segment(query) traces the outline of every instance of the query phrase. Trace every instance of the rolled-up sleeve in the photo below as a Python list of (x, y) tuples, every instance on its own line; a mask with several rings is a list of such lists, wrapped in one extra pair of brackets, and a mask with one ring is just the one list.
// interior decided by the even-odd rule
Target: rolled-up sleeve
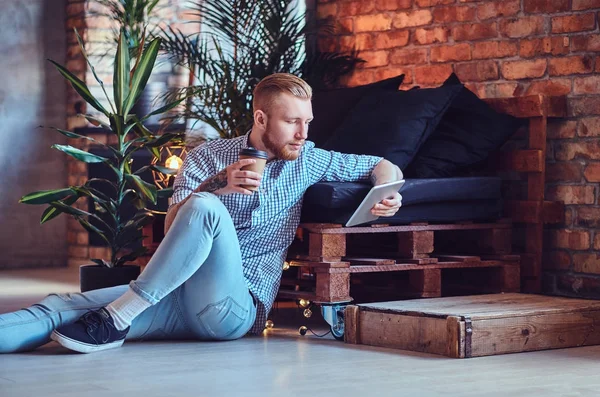
[(310, 177), (312, 183), (323, 182), (351, 182), (368, 180), (373, 170), (383, 158), (378, 156), (349, 154), (315, 148), (313, 142), (307, 147), (306, 156)]
[(188, 196), (203, 182), (210, 177), (216, 174), (215, 168), (207, 149), (202, 146), (198, 146), (188, 153), (176, 178), (173, 185), (172, 205), (176, 204), (183, 200)]

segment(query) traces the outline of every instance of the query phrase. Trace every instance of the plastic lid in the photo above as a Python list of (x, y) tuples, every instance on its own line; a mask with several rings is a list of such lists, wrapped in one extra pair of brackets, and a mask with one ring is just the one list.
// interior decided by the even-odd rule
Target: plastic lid
[(249, 148), (242, 149), (239, 154), (242, 155), (250, 157), (254, 157), (259, 158), (268, 159), (268, 156), (267, 152), (261, 151), (252, 147), (247, 147)]

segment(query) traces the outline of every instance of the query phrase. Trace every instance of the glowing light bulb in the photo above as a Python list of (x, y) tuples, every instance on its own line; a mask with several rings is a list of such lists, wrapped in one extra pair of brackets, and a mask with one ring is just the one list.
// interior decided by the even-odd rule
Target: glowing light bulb
[(290, 267), (289, 262), (285, 261), (284, 260), (283, 266), (283, 270), (288, 270)]
[(306, 326), (302, 326), (299, 328), (299, 332), (302, 336), (306, 335), (307, 331), (308, 330)]
[(166, 167), (174, 170), (179, 170), (182, 165), (183, 161), (178, 156), (174, 155), (172, 155), (165, 161), (165, 165)]
[(305, 308), (309, 306), (310, 305), (310, 301), (306, 299), (301, 299), (300, 298), (299, 303), (300, 306)]
[(265, 328), (270, 329), (274, 328), (274, 324), (272, 320), (267, 320), (265, 324)]
[(303, 313), (306, 318), (310, 318), (312, 315), (312, 311), (308, 308), (306, 309), (305, 309)]

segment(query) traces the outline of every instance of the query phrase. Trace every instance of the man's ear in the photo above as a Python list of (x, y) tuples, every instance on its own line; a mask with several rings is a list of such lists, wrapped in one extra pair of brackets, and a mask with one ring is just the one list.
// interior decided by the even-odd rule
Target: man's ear
[(267, 120), (267, 116), (262, 110), (258, 110), (254, 112), (254, 124), (264, 128), (266, 125)]

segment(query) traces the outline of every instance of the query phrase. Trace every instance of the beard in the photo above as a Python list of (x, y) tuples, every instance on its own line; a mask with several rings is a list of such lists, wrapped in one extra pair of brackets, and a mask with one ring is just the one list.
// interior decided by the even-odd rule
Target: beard
[(272, 136), (271, 131), (268, 127), (265, 132), (262, 136), (262, 142), (267, 149), (274, 154), (276, 158), (282, 160), (291, 161), (295, 160), (299, 157), (301, 150), (292, 150), (288, 148), (288, 144), (299, 144), (303, 146), (304, 142), (299, 143), (297, 142), (279, 143), (273, 140), (271, 137)]

